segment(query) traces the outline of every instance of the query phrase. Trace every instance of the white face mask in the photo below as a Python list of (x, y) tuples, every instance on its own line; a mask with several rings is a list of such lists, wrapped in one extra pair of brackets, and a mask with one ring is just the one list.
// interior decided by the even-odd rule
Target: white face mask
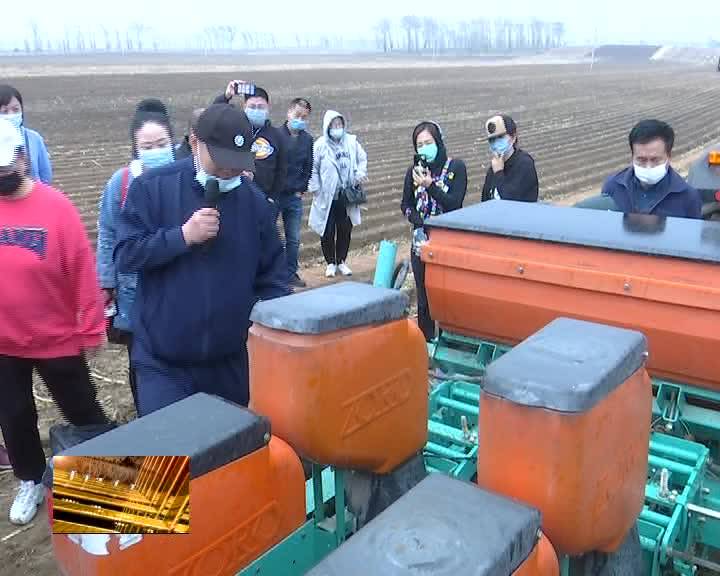
[(666, 175), (668, 171), (668, 167), (667, 162), (654, 167), (643, 167), (633, 163), (634, 172), (637, 179), (642, 183), (646, 185), (654, 185), (661, 181)]

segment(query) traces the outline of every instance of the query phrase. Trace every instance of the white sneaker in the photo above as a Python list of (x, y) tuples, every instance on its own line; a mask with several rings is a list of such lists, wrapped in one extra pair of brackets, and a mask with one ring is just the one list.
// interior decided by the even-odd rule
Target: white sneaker
[(332, 278), (336, 276), (337, 270), (337, 266), (334, 264), (329, 264), (326, 269), (326, 271), (325, 276), (328, 278)]
[(340, 273), (344, 276), (350, 276), (352, 275), (352, 271), (344, 262), (340, 264), (339, 263), (338, 269)]
[(18, 525), (26, 525), (35, 517), (38, 507), (43, 501), (45, 494), (45, 488), (42, 483), (36, 484), (32, 481), (21, 481), (15, 498), (10, 510), (9, 518), (11, 523)]

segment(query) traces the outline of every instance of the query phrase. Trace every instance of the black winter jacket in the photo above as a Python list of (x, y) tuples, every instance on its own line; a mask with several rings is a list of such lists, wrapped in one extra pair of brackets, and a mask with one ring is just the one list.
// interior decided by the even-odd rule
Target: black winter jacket
[[(452, 159), (448, 171), (448, 189), (447, 193), (437, 187), (433, 184), (428, 190), (429, 195), (437, 202), (442, 212), (448, 212), (462, 208), (467, 189), (467, 172), (465, 163), (459, 159)], [(409, 166), (405, 176), (401, 209), (403, 213), (415, 229), (423, 227), (423, 221), (416, 207), (415, 186), (412, 174), (414, 166)], [(442, 157), (431, 168), (432, 176), (437, 176), (442, 172), (445, 162), (444, 150), (441, 149)]]
[(481, 201), (486, 201), (495, 198), (495, 189), (502, 200), (507, 200), (529, 202), (538, 202), (539, 188), (538, 177), (533, 158), (526, 152), (518, 148), (513, 155), (506, 162), (503, 170), (495, 174), (491, 166), (488, 170), (482, 191)]
[[(287, 163), (286, 142), (281, 130), (273, 126), (269, 120), (261, 129), (253, 129), (253, 151), (255, 155), (255, 162), (254, 181), (265, 193), (269, 198), (278, 199), (285, 189), (287, 174)], [(222, 94), (215, 99), (214, 103), (227, 103), (226, 96)]]

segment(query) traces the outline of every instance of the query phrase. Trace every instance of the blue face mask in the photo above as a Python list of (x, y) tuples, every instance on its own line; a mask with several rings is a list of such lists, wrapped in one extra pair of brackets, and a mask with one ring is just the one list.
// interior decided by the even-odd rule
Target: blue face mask
[(506, 137), (502, 137), (497, 139), (490, 143), (490, 151), (494, 154), (501, 156), (505, 155), (510, 151), (513, 146), (510, 139)]
[(292, 118), (289, 123), (289, 127), (293, 130), (298, 131), (304, 131), (306, 128), (306, 123), (304, 120), (296, 118)]
[(264, 126), (268, 118), (268, 112), (266, 109), (250, 108), (246, 108), (245, 111), (247, 117), (250, 122), (254, 127), (259, 128)]
[(238, 187), (242, 184), (242, 176), (240, 175), (230, 179), (222, 179), (208, 175), (205, 171), (201, 169), (196, 174), (195, 178), (205, 189), (208, 179), (214, 179), (218, 181), (218, 185), (220, 193), (226, 193)]
[(16, 113), (12, 114), (6, 114), (2, 115), (3, 119), (9, 121), (17, 130), (21, 127), (23, 123), (23, 117), (22, 113)]
[(345, 132), (344, 128), (333, 128), (329, 130), (329, 134), (331, 138), (337, 141), (341, 140)]
[(138, 156), (142, 163), (144, 168), (149, 169), (166, 165), (172, 163), (174, 160), (173, 150), (171, 146), (161, 148), (157, 148), (148, 150), (138, 150)]
[(422, 156), (427, 162), (432, 163), (436, 159), (438, 152), (438, 148), (437, 144), (433, 143), (431, 144), (427, 144), (418, 148), (417, 150), (418, 154)]

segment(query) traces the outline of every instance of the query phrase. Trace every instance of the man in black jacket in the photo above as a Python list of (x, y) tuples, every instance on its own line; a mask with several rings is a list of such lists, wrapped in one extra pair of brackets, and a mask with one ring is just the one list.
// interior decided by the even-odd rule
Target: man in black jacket
[(182, 142), (177, 145), (175, 152), (175, 160), (181, 160), (192, 156), (193, 154), (190, 139), (195, 135), (198, 121), (205, 109), (203, 108), (198, 108), (194, 110), (188, 123), (188, 127), (187, 132)]
[(491, 166), (487, 173), (482, 192), (481, 201), (496, 199), (530, 202), (537, 202), (539, 193), (538, 178), (533, 158), (526, 152), (518, 148), (517, 127), (512, 118), (506, 115), (498, 115), (489, 119), (486, 124), (487, 135), (491, 154)]
[(294, 287), (302, 288), (306, 286), (305, 282), (301, 279), (298, 273), (298, 257), (303, 211), (303, 197), (308, 188), (313, 166), (313, 138), (307, 131), (307, 120), (312, 110), (311, 104), (305, 98), (296, 98), (290, 104), (287, 115), (287, 120), (281, 130), (285, 138), (287, 155), (287, 174), (284, 192), (277, 199), (278, 214), (282, 215), (284, 230), (286, 253), (290, 283)]
[[(244, 107), (245, 113), (252, 126), (252, 135), (253, 139), (252, 150), (255, 155), (255, 164), (254, 181), (275, 204), (285, 188), (287, 168), (287, 160), (284, 137), (281, 131), (273, 126), (269, 118), (270, 110), (270, 100), (267, 91), (260, 87), (255, 87), (254, 95), (245, 96)], [(215, 98), (215, 103), (229, 103), (236, 94), (236, 85), (245, 83), (241, 81), (231, 81), (226, 89), (225, 93)]]

